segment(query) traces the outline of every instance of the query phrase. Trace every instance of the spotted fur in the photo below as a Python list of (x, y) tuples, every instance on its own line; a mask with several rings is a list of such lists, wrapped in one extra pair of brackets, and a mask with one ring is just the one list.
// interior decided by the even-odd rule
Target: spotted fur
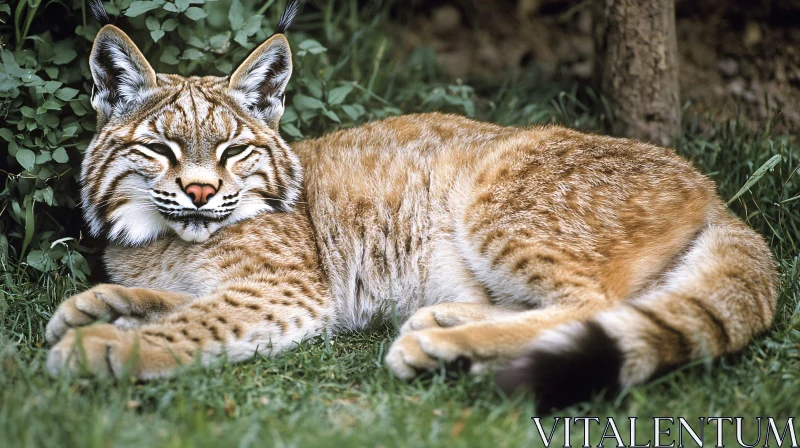
[[(385, 358), (390, 371), (402, 379), (465, 357), (475, 373), (495, 364), (509, 367), (501, 377), (508, 388), (530, 383), (547, 403), (560, 405), (610, 385), (631, 387), (670, 367), (739, 350), (770, 325), (776, 306), (776, 269), (763, 238), (728, 213), (709, 180), (671, 150), (635, 141), (581, 133), (556, 126), (515, 129), (437, 113), (391, 118), (288, 146), (276, 132), (292, 62), (287, 42), (279, 33), (257, 49), (230, 78), (156, 75), (130, 40), (114, 26), (105, 26), (98, 35), (92, 57), (99, 130), (87, 152), (82, 174), (84, 207), (91, 230), (111, 240), (104, 259), (114, 284), (100, 285), (63, 302), (47, 327), (47, 340), (54, 344), (48, 362), (51, 372), (74, 371), (152, 378), (176, 374), (181, 365), (241, 360), (278, 353), (311, 336), (363, 328), (378, 315), (396, 315), (405, 323)], [(186, 188), (191, 183), (216, 192), (205, 204)]]

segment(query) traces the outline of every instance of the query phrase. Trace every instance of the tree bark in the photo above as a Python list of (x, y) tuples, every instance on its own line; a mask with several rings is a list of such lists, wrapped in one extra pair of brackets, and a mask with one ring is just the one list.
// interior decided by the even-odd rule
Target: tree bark
[(679, 96), (678, 63), (674, 0), (604, 0), (599, 29), (601, 88), (604, 95), (611, 105), (618, 131), (626, 136), (667, 146), (680, 133), (681, 107)]

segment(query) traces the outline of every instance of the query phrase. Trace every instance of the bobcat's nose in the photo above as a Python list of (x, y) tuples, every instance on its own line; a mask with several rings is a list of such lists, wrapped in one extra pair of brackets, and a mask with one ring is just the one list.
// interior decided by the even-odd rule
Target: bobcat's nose
[(187, 196), (189, 196), (195, 206), (199, 208), (208, 203), (208, 202), (216, 193), (216, 188), (209, 184), (191, 184), (186, 186), (184, 190)]

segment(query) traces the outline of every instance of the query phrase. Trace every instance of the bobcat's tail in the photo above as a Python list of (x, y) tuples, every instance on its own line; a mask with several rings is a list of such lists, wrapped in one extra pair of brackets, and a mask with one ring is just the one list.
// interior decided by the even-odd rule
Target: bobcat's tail
[(657, 289), (631, 299), (617, 307), (599, 314), (587, 321), (566, 324), (544, 333), (533, 341), (530, 352), (496, 375), (498, 382), (507, 392), (525, 384), (532, 389), (543, 408), (562, 407), (587, 398), (594, 392), (607, 388), (625, 388), (645, 381), (658, 373), (695, 359), (707, 356), (714, 358), (743, 348), (753, 337), (769, 329), (776, 308), (777, 276), (773, 258), (763, 239), (754, 231), (738, 220), (725, 216), (712, 221), (700, 234)]

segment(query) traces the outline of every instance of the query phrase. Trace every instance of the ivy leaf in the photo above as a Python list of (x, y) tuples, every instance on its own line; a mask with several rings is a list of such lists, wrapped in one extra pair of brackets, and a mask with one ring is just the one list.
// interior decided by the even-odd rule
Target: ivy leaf
[(190, 18), (192, 20), (196, 21), (204, 18), (208, 15), (204, 10), (198, 7), (189, 7), (185, 12), (186, 17)]
[(15, 157), (19, 164), (28, 171), (32, 170), (35, 165), (35, 156), (34, 152), (26, 148), (21, 148), (17, 150)]

